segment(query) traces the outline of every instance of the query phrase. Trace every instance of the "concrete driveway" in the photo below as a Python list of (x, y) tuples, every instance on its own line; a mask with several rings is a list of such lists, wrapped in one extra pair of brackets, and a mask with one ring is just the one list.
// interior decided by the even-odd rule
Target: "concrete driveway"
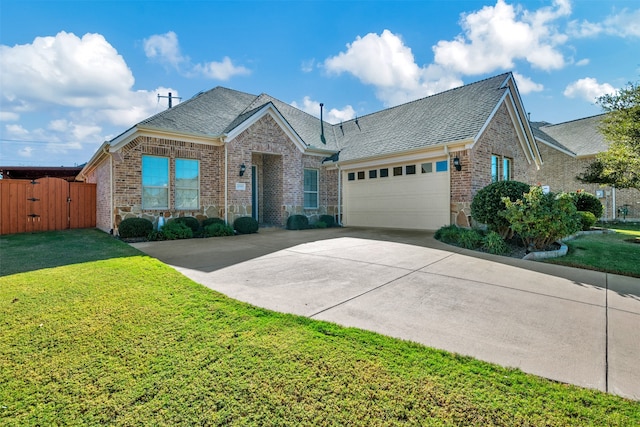
[(236, 299), (266, 308), (373, 331), (488, 361), (559, 381), (597, 389), (640, 400), (640, 279), (481, 254), (444, 245), (425, 232), (343, 228), (339, 229), (295, 231), (265, 229), (254, 235), (133, 244), (136, 248), (172, 266), (193, 280)]

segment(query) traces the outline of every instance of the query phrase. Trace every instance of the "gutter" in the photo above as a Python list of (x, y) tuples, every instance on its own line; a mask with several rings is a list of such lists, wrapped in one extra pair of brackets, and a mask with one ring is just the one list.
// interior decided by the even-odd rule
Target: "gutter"
[(228, 226), (228, 219), (228, 148), (225, 137), (221, 137), (221, 140), (224, 144), (224, 166), (225, 170), (224, 177), (224, 203), (225, 221)]

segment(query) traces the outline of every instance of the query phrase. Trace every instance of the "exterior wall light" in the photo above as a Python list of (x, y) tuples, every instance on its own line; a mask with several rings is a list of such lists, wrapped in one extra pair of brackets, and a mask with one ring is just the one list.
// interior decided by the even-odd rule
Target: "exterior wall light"
[(462, 167), (460, 159), (456, 155), (453, 160), (453, 164), (456, 170), (459, 171), (460, 171)]
[(244, 174), (246, 170), (246, 167), (244, 163), (243, 162), (240, 166), (239, 172), (239, 176), (242, 177)]

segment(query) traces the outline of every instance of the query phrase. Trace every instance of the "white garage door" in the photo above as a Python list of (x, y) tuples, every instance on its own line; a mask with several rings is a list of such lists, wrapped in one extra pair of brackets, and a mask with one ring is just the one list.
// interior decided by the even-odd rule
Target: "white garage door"
[(406, 164), (374, 169), (370, 168), (346, 171), (344, 178), (344, 212), (343, 223), (348, 226), (356, 226), (435, 230), (450, 223), (449, 182), (448, 164), (446, 160), (413, 164)]

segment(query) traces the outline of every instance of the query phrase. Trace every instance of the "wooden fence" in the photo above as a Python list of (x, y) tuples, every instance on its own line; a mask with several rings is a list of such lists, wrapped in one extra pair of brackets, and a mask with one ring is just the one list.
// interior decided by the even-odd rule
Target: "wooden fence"
[(96, 226), (96, 185), (77, 182), (68, 182), (64, 180), (55, 178), (44, 178), (36, 180), (20, 180), (6, 179), (0, 180), (0, 235), (27, 232), (34, 232), (75, 228), (90, 228)]

